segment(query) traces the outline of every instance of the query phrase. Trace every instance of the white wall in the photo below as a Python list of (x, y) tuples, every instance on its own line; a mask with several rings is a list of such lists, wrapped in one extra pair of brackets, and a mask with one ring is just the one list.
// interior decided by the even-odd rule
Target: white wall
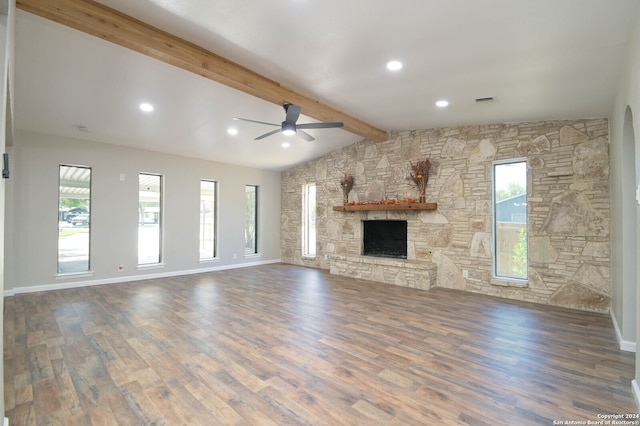
[[(640, 12), (635, 18), (634, 29), (619, 80), (618, 93), (615, 100), (614, 109), (610, 122), (612, 219), (612, 256), (614, 260), (612, 317), (616, 325), (622, 349), (635, 350), (640, 330), (640, 317), (637, 313), (640, 306), (638, 287), (640, 280), (640, 268), (636, 267), (639, 263), (638, 242), (640, 238), (638, 234), (640, 214), (640, 207), (635, 200), (634, 187), (640, 184)], [(636, 372), (633, 386), (637, 404), (640, 404), (639, 372), (640, 354), (636, 350)], [(635, 164), (623, 158), (630, 153), (635, 156)], [(632, 185), (625, 184), (627, 177), (636, 178)], [(625, 131), (625, 117), (627, 117), (626, 132)]]
[[(6, 273), (5, 293), (131, 280), (152, 276), (164, 276), (280, 261), (280, 173), (242, 167), (207, 161), (35, 133), (16, 132), (14, 153), (8, 198)], [(92, 170), (91, 277), (57, 277), (58, 199), (59, 164), (90, 166)], [(137, 270), (138, 193), (138, 175), (141, 171), (164, 175), (164, 268)], [(218, 261), (211, 263), (199, 263), (199, 238), (200, 184), (202, 179), (217, 180), (219, 192), (219, 244)], [(246, 184), (259, 185), (259, 256), (244, 257), (245, 188)], [(124, 272), (117, 272), (120, 264), (124, 266)]]

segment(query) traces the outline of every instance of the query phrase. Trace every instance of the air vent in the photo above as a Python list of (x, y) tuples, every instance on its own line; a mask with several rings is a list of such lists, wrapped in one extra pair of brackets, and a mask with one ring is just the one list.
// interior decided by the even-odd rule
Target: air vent
[(480, 98), (476, 98), (475, 101), (480, 103), (483, 102), (490, 102), (494, 101), (494, 97), (484, 97)]

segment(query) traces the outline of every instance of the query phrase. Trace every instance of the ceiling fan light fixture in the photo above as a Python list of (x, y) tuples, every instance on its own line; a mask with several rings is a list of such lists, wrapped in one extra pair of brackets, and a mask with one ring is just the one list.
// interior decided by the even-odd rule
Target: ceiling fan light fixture
[(287, 136), (294, 135), (296, 132), (296, 128), (295, 123), (282, 122), (282, 134), (287, 135)]

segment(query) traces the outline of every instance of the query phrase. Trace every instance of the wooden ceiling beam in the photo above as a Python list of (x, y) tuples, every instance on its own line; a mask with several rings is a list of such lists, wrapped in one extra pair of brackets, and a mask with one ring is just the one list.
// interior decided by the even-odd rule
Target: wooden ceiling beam
[(120, 12), (90, 0), (16, 0), (16, 6), (23, 10), (111, 42), (241, 91), (278, 105), (290, 103), (300, 106), (305, 115), (320, 121), (340, 121), (344, 123), (344, 130), (374, 141), (384, 141), (387, 137), (386, 132), (309, 97), (282, 86), (276, 82), (196, 45), (144, 23)]

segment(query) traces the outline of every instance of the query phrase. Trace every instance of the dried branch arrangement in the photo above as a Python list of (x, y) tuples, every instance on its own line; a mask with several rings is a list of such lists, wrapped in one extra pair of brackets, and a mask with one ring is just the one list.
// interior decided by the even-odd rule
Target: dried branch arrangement
[(354, 183), (354, 179), (353, 175), (346, 173), (344, 173), (343, 177), (340, 182), (343, 192), (343, 197), (344, 205), (348, 205), (348, 195), (351, 190), (353, 187)]
[(431, 168), (431, 163), (429, 159), (423, 159), (425, 160), (420, 160), (415, 163), (411, 162), (410, 163), (412, 171), (411, 174), (411, 178), (417, 187), (419, 191), (419, 202), (425, 202), (425, 193), (429, 177), (429, 172)]

